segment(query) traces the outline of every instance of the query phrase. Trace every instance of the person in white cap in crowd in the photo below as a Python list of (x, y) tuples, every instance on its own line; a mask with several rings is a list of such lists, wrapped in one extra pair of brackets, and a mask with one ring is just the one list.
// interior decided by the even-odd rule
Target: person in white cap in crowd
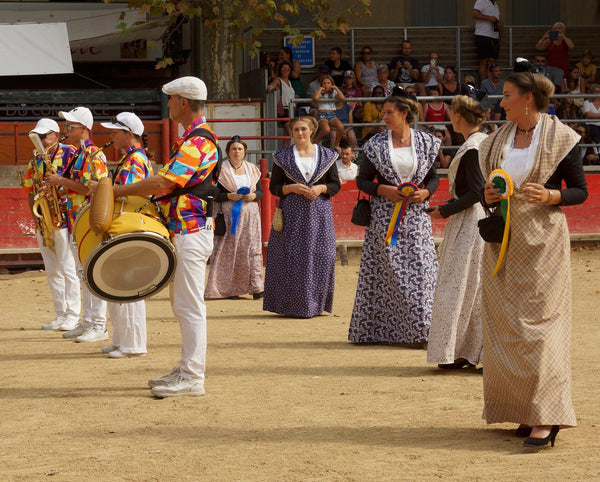
[[(81, 307), (80, 286), (74, 257), (70, 247), (67, 218), (62, 212), (63, 224), (61, 228), (52, 232), (53, 241), (52, 246), (46, 246), (40, 230), (36, 230), (36, 236), (44, 264), (56, 316), (53, 320), (42, 325), (42, 329), (70, 331), (78, 324)], [(29, 164), (24, 178), (23, 185), (24, 190), (29, 193), (28, 199), (30, 207), (33, 207), (34, 193), (34, 182), (42, 182), (45, 173), (47, 168), (44, 162), (45, 157), (54, 171), (61, 175), (66, 168), (75, 153), (75, 148), (59, 142), (60, 128), (56, 121), (48, 118), (41, 118), (30, 132), (38, 135), (46, 152), (36, 152)], [(61, 204), (66, 203), (64, 193), (59, 193), (61, 198)]]
[[(93, 177), (99, 179), (107, 176), (106, 158), (94, 144), (91, 138), (91, 132), (93, 124), (93, 117), (91, 111), (85, 107), (77, 107), (68, 112), (60, 111), (59, 116), (65, 120), (65, 129), (68, 143), (75, 146), (77, 150), (69, 165), (61, 175), (46, 173), (45, 180), (49, 185), (60, 186), (66, 191), (67, 199), (67, 215), (69, 223), (69, 235), (73, 234), (74, 223), (78, 215), (89, 202), (88, 185)], [(74, 329), (63, 334), (63, 338), (72, 338), (77, 342), (95, 342), (108, 339), (108, 333), (106, 329), (106, 302), (91, 293), (87, 285), (82, 283), (83, 311), (82, 320)], [(77, 251), (77, 247), (71, 246), (79, 265), (86, 260), (80, 260)]]
[[(207, 204), (205, 200), (207, 190), (213, 192), (213, 172), (218, 169), (218, 152), (214, 135), (206, 123), (204, 112), (207, 90), (203, 80), (188, 75), (165, 84), (162, 89), (169, 97), (168, 105), (170, 118), (183, 126), (185, 131), (172, 148), (169, 162), (155, 175), (133, 184), (114, 186), (114, 198), (124, 195), (148, 195), (168, 191), (167, 195), (160, 198), (160, 206), (175, 245), (178, 261), (173, 280), (172, 299), (173, 310), (179, 321), (182, 339), (182, 354), (178, 365), (168, 375), (148, 381), (152, 394), (159, 398), (179, 396), (204, 396), (204, 378), (206, 354), (206, 306), (204, 300), (204, 289), (206, 265), (213, 248), (213, 234), (211, 223), (207, 224)], [(193, 186), (194, 191), (185, 189)]]
[[(136, 114), (129, 112), (122, 112), (110, 121), (101, 123), (104, 128), (110, 129), (114, 147), (123, 154), (113, 174), (113, 184), (118, 185), (132, 184), (148, 177), (153, 174), (147, 151), (147, 136), (144, 132), (144, 124)], [(108, 310), (113, 327), (112, 343), (102, 348), (103, 352), (108, 354), (109, 358), (121, 358), (142, 356), (147, 352), (146, 343), (146, 312), (144, 299), (139, 301), (124, 303), (108, 302)], [(93, 194), (97, 186), (97, 182), (91, 181), (89, 185), (89, 191)]]

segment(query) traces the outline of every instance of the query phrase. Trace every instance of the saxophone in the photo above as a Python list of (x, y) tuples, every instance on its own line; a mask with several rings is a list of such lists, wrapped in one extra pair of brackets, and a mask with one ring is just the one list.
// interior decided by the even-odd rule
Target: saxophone
[[(43, 181), (43, 175), (39, 170), (37, 166), (37, 160), (34, 158), (33, 164), (34, 168), (33, 176), (34, 190), (34, 202), (32, 208), (33, 215), (38, 219), (39, 228), (43, 238), (43, 242), (46, 247), (51, 248), (54, 246), (54, 241), (53, 232), (61, 229), (63, 225), (65, 208), (61, 200), (57, 187), (47, 185)], [(50, 153), (55, 146), (57, 147), (61, 140), (54, 146), (45, 149), (39, 137), (36, 133), (30, 133), (29, 135), (35, 147), (34, 156), (41, 156), (47, 173), (55, 173), (55, 170), (50, 159)]]
[(99, 154), (105, 149), (112, 145), (114, 141), (109, 141), (96, 150), (88, 153), (85, 158), (83, 165), (87, 164), (87, 168), (90, 175), (92, 181), (98, 181), (98, 178), (92, 162), (91, 162), (95, 156)]

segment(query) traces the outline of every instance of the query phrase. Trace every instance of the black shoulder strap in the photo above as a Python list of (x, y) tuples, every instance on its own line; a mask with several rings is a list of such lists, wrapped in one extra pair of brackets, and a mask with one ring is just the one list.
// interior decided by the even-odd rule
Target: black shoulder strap
[(216, 197), (216, 186), (223, 158), (221, 150), (217, 141), (212, 132), (202, 127), (198, 127), (190, 132), (184, 139), (184, 142), (192, 137), (198, 136), (203, 137), (211, 141), (215, 146), (217, 150), (217, 164), (211, 172), (203, 181), (192, 186), (179, 188), (167, 194), (157, 198), (153, 197), (152, 201), (156, 202), (162, 200), (180, 196), (190, 192), (206, 200), (209, 196)]

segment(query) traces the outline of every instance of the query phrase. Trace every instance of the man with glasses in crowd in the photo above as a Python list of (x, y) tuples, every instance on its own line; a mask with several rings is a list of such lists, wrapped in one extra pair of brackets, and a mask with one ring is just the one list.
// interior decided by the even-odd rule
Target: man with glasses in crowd
[(536, 54), (534, 58), (534, 64), (538, 69), (539, 73), (543, 74), (545, 76), (554, 83), (557, 88), (557, 93), (560, 92), (564, 76), (564, 72), (559, 68), (547, 65), (546, 56), (542, 54)]
[[(61, 187), (66, 191), (69, 234), (73, 236), (75, 219), (90, 201), (87, 184), (92, 180), (96, 180), (107, 176), (106, 158), (103, 153), (96, 153), (100, 149), (92, 142), (91, 133), (93, 125), (93, 115), (88, 108), (79, 106), (67, 112), (61, 110), (58, 115), (65, 120), (65, 129), (68, 143), (77, 149), (69, 164), (61, 175), (56, 174), (46, 174), (45, 180), (48, 184)], [(83, 313), (81, 322), (73, 329), (63, 334), (63, 338), (72, 338), (76, 342), (94, 342), (107, 340), (106, 317), (107, 305), (105, 301), (92, 294), (86, 284), (82, 284)], [(76, 246), (72, 246), (75, 259), (79, 259)], [(79, 260), (79, 264), (86, 260)]]

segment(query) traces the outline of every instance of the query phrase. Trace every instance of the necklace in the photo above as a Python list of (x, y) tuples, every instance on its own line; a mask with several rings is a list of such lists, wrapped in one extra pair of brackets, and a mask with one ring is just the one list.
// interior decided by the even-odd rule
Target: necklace
[(528, 137), (531, 132), (535, 129), (536, 125), (534, 125), (534, 126), (528, 129), (521, 129), (521, 128), (517, 126), (517, 132), (521, 132), (525, 134), (526, 138)]
[(407, 138), (403, 137), (398, 138), (398, 136), (397, 135), (393, 133), (392, 137), (397, 141), (399, 140), (400, 143), (403, 144), (407, 141)]
[(233, 168), (237, 171), (239, 169), (243, 166), (243, 161), (237, 166), (234, 165), (231, 161), (230, 159), (230, 163)]

